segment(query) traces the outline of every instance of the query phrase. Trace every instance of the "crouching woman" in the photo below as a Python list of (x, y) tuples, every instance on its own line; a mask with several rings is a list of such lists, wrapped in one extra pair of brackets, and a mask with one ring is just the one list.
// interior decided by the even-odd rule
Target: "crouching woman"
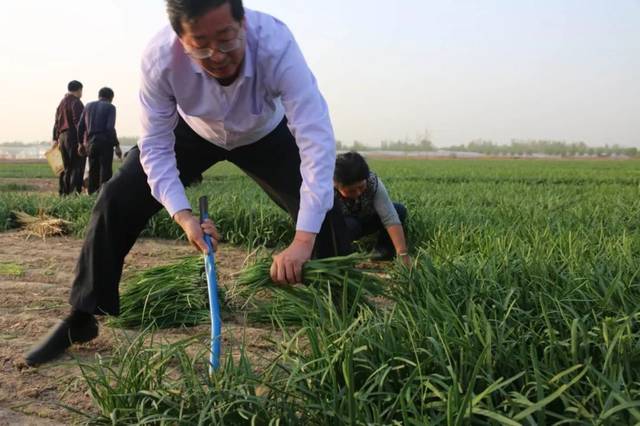
[(334, 176), (335, 202), (340, 204), (345, 218), (346, 229), (350, 242), (355, 241), (367, 235), (378, 233), (378, 237), (371, 260), (391, 260), (396, 256), (406, 264), (410, 264), (411, 260), (409, 256), (404, 230), (404, 226), (407, 215), (407, 209), (401, 204), (392, 202), (385, 187), (379, 177), (370, 170), (365, 159), (358, 152), (348, 152), (337, 156)]

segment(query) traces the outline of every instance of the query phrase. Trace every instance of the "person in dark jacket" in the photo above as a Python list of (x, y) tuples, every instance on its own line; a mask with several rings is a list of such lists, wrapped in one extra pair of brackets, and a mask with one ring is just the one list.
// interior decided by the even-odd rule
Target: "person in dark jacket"
[(85, 158), (78, 153), (78, 149), (79, 139), (77, 133), (77, 129), (84, 107), (81, 101), (83, 86), (79, 81), (74, 80), (68, 83), (68, 92), (61, 101), (58, 106), (56, 111), (53, 132), (53, 140), (58, 143), (62, 158), (64, 169), (59, 178), (59, 193), (61, 196), (68, 195), (75, 190), (79, 194), (82, 190), (83, 176), (85, 165)]
[(112, 165), (114, 150), (118, 158), (123, 158), (115, 128), (116, 109), (112, 102), (114, 95), (113, 90), (107, 87), (99, 89), (98, 100), (87, 104), (81, 116), (78, 126), (78, 138), (84, 144), (84, 148), (89, 160), (88, 194), (95, 192), (112, 177)]
[(407, 216), (407, 211), (403, 204), (392, 202), (384, 185), (379, 177), (369, 169), (368, 165), (364, 158), (357, 152), (348, 152), (337, 156), (334, 174), (334, 183), (336, 203), (340, 205), (345, 219), (348, 239), (352, 242), (370, 234), (378, 233), (377, 242), (371, 260), (390, 260), (397, 256), (406, 264), (410, 263), (403, 225)]

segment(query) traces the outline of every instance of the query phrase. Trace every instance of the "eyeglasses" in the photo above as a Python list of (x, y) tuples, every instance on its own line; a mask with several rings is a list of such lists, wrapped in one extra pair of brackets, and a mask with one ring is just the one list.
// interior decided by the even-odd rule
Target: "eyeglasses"
[(213, 48), (209, 47), (205, 48), (190, 48), (185, 46), (185, 53), (194, 59), (198, 60), (202, 60), (207, 59), (213, 56), (216, 51), (221, 53), (226, 54), (238, 49), (242, 46), (244, 39), (242, 32), (243, 31), (239, 31), (235, 39), (227, 41), (222, 42)]

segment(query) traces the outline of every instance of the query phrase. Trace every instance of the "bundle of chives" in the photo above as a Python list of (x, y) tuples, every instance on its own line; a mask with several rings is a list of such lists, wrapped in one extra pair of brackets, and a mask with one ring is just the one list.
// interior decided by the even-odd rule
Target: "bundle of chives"
[[(260, 322), (279, 321), (289, 324), (299, 323), (306, 316), (310, 315), (317, 308), (316, 296), (330, 292), (337, 307), (352, 308), (354, 304), (367, 304), (366, 297), (384, 294), (384, 288), (382, 280), (367, 270), (357, 268), (357, 265), (366, 261), (367, 257), (360, 254), (310, 260), (303, 265), (303, 285), (277, 285), (270, 279), (271, 257), (260, 258), (252, 265), (244, 269), (237, 277), (232, 299), (245, 298), (244, 306), (248, 308), (247, 315), (249, 320)], [(267, 296), (261, 299), (260, 295)]]
[(121, 315), (109, 319), (108, 324), (115, 327), (126, 328), (143, 328), (150, 326), (161, 328), (166, 328), (198, 325), (209, 321), (208, 303), (206, 285), (206, 279), (203, 275), (203, 269), (201, 257), (187, 257), (174, 264), (150, 268), (133, 275), (124, 282), (121, 297)]

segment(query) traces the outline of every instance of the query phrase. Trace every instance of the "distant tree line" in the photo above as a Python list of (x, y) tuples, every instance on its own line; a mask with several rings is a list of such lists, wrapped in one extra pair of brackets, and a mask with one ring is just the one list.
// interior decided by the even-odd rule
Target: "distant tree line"
[[(637, 147), (622, 147), (616, 144), (611, 146), (590, 147), (583, 142), (572, 142), (548, 140), (513, 140), (507, 145), (500, 145), (488, 140), (477, 139), (466, 144), (447, 147), (441, 149), (447, 151), (472, 152), (493, 156), (503, 155), (524, 156), (539, 154), (564, 157), (574, 157), (578, 156), (601, 157), (621, 156), (638, 157), (640, 154)], [(423, 137), (413, 142), (406, 140), (389, 141), (384, 140), (377, 146), (366, 145), (356, 140), (350, 145), (340, 141), (336, 141), (337, 150), (352, 150), (363, 151), (378, 150), (401, 151), (433, 151), (439, 149), (427, 137)]]
[(438, 149), (432, 142), (429, 135), (429, 133), (426, 129), (422, 134), (417, 135), (413, 142), (407, 138), (400, 140), (382, 140), (378, 147), (367, 145), (356, 140), (350, 145), (347, 144), (341, 141), (336, 141), (336, 146), (338, 150), (352, 150), (361, 151), (374, 150), (397, 151), (433, 151)]
[(33, 142), (11, 141), (7, 141), (9, 142), (2, 142), (0, 146), (5, 147), (27, 147), (37, 145), (48, 145), (52, 142), (47, 141)]
[(340, 141), (336, 141), (336, 149), (341, 150), (369, 151), (373, 150), (396, 151), (432, 151), (437, 149), (429, 140), (423, 140), (417, 143), (409, 142), (405, 140), (391, 141), (381, 141), (379, 147), (367, 145), (358, 141), (354, 141), (351, 145), (346, 144)]
[[(1, 142), (0, 146), (9, 147), (16, 147), (18, 148), (23, 147), (27, 147), (39, 145), (50, 145), (52, 141), (38, 141), (34, 142), (14, 141), (9, 141), (5, 142)], [(119, 137), (119, 141), (121, 145), (131, 146), (137, 144), (138, 138), (136, 137)]]
[[(640, 153), (637, 147), (622, 147), (616, 144), (597, 147), (591, 147), (582, 142), (572, 142), (548, 140), (513, 140), (507, 145), (500, 145), (488, 140), (478, 139), (465, 144), (452, 146), (440, 149), (448, 151), (474, 152), (492, 156), (504, 155), (509, 156), (525, 156), (537, 154), (566, 157), (586, 156), (593, 157), (605, 157), (618, 156), (639, 157)], [(382, 140), (378, 146), (367, 145), (356, 140), (350, 145), (341, 141), (336, 141), (337, 150), (345, 150), (368, 151), (374, 150), (414, 152), (419, 151), (434, 151), (439, 149), (431, 142), (427, 130), (421, 135), (417, 136), (413, 142), (407, 138), (400, 140)], [(49, 145), (49, 141), (37, 142), (30, 142), (12, 141), (3, 143), (2, 146), (9, 147), (23, 147), (37, 145)], [(120, 143), (125, 146), (133, 146), (138, 142), (138, 137), (119, 137)]]
[(583, 142), (572, 142), (545, 140), (512, 140), (510, 144), (506, 145), (499, 145), (487, 140), (475, 140), (465, 145), (452, 146), (444, 149), (452, 151), (475, 152), (490, 155), (511, 155), (524, 156), (536, 154), (543, 154), (547, 155), (572, 157), (577, 156), (591, 156), (600, 157), (621, 156), (638, 157), (638, 149), (634, 147), (622, 147), (616, 144), (611, 146), (607, 145), (598, 147), (589, 147)]

